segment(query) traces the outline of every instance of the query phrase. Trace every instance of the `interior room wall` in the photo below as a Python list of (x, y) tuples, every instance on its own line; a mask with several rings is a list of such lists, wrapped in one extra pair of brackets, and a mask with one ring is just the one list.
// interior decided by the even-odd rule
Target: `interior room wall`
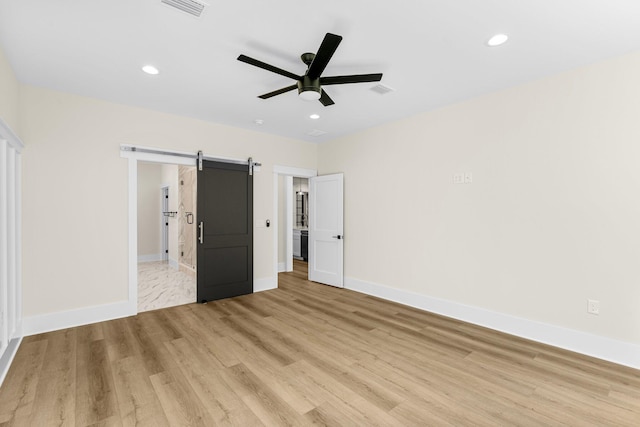
[[(169, 164), (161, 164), (162, 186), (169, 186), (169, 212), (178, 212), (179, 208), (179, 171), (177, 165)], [(178, 269), (179, 251), (179, 218), (176, 216), (167, 218), (169, 223), (168, 237), (169, 253), (169, 264), (175, 268)]]
[[(345, 278), (457, 303), (459, 307), (473, 307), (630, 343), (640, 344), (640, 272), (638, 261), (640, 250), (640, 87), (640, 52), (624, 56), (381, 126), (320, 145), (318, 164), (320, 174), (344, 172), (345, 192)], [(601, 301), (599, 316), (587, 312), (587, 298)], [(472, 183), (454, 184), (454, 174), (471, 174)]]
[(19, 83), (6, 57), (2, 48), (0, 46), (0, 116), (16, 135), (21, 137), (18, 120)]
[(138, 237), (138, 259), (140, 262), (149, 261), (160, 261), (162, 258), (162, 223), (160, 213), (162, 208), (161, 191), (161, 186), (163, 182), (162, 169), (162, 165), (158, 164), (146, 163), (141, 162), (138, 166)]
[[(274, 268), (275, 227), (264, 227), (265, 219), (273, 219), (273, 164), (316, 170), (317, 145), (280, 137), (54, 91), (23, 85), (20, 91), (20, 117), (25, 145), (23, 164), (23, 224), (24, 316), (28, 317), (128, 301), (128, 160), (120, 157), (120, 144), (130, 144), (196, 153), (199, 149), (208, 155), (244, 159), (252, 157), (263, 165), (254, 177), (254, 279), (276, 284), (277, 274)], [(52, 205), (64, 208), (51, 210)]]

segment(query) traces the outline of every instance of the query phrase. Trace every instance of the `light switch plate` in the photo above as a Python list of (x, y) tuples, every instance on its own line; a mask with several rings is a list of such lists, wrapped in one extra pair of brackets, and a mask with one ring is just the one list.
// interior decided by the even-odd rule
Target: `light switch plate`
[(457, 173), (453, 175), (453, 183), (456, 184), (468, 184), (473, 182), (473, 177), (472, 173), (468, 172), (464, 172), (466, 173)]

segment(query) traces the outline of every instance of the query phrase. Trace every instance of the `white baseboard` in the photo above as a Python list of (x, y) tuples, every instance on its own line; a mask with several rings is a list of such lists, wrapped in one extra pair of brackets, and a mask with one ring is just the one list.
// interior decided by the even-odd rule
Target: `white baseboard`
[[(102, 305), (40, 315), (24, 317), (22, 323), (22, 331), (24, 336), (32, 335), (73, 327), (85, 325), (135, 315), (138, 307), (126, 301), (122, 302)], [(254, 279), (254, 292), (264, 291), (277, 288), (277, 277), (269, 277), (271, 278)]]
[(153, 262), (162, 261), (162, 254), (148, 254), (144, 255), (138, 255), (137, 259), (138, 263), (149, 262)]
[(442, 315), (528, 339), (630, 367), (640, 369), (640, 345), (616, 340), (593, 334), (543, 323), (442, 299), (427, 296), (353, 278), (345, 277), (345, 288), (362, 293)]
[(135, 315), (137, 311), (137, 307), (135, 307), (127, 301), (122, 302), (102, 305), (40, 315), (24, 317), (22, 325), (24, 336), (32, 335), (73, 327)]
[(277, 276), (275, 277), (256, 279), (254, 277), (253, 290), (255, 292), (259, 292), (278, 288), (277, 287)]
[[(163, 261), (163, 259), (162, 254), (149, 254), (145, 255), (140, 255), (136, 258), (138, 263), (152, 262), (156, 262)], [(176, 259), (169, 258), (168, 262), (169, 266), (175, 269), (179, 269), (179, 263)]]
[(22, 340), (22, 336), (10, 340), (7, 347), (4, 352), (0, 358), (0, 387), (1, 387), (19, 347)]
[(278, 273), (287, 271), (286, 270), (286, 264), (285, 262), (282, 262), (278, 263)]

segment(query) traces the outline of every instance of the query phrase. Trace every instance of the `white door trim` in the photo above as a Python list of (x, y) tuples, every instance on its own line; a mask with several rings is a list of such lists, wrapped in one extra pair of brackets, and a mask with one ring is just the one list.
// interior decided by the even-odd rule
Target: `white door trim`
[[(289, 272), (293, 271), (293, 256), (292, 233), (294, 221), (293, 218), (293, 197), (291, 196), (293, 192), (293, 177), (288, 175), (284, 177), (285, 211), (285, 271)], [(279, 234), (277, 234), (278, 238), (279, 243)]]

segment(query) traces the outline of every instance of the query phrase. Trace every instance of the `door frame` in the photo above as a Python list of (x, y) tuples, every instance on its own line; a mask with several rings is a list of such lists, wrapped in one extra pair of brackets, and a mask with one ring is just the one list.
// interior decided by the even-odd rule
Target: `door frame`
[[(137, 208), (138, 194), (137, 189), (138, 181), (137, 177), (139, 161), (151, 163), (197, 166), (197, 159), (193, 157), (193, 152), (176, 151), (137, 146), (141, 149), (151, 150), (154, 152), (131, 150), (132, 145), (122, 144), (120, 148), (120, 156), (128, 159), (128, 181), (127, 190), (128, 214), (128, 295), (126, 312), (119, 312), (115, 315), (110, 315), (111, 318), (128, 316), (137, 314), (138, 286), (137, 276), (138, 272), (137, 252), (138, 248), (137, 241), (137, 218), (138, 212)], [(205, 154), (205, 158), (238, 163), (247, 162), (246, 158), (242, 159), (222, 157)]]
[(170, 185), (161, 185), (161, 213), (160, 211), (161, 219), (161, 234), (162, 244), (161, 255), (162, 261), (169, 261), (169, 229), (168, 225), (169, 217), (165, 217), (165, 212), (169, 212), (169, 202), (168, 198)]
[(284, 194), (287, 213), (285, 217), (285, 271), (292, 271), (293, 267), (293, 177), (309, 178), (317, 176), (317, 170), (292, 167), (286, 166), (274, 165), (273, 169), (274, 207), (273, 218), (274, 230), (275, 234), (274, 241), (274, 254), (273, 263), (276, 280), (276, 285), (279, 270), (278, 265), (280, 229), (278, 229), (279, 219), (279, 176), (285, 177), (285, 189)]

